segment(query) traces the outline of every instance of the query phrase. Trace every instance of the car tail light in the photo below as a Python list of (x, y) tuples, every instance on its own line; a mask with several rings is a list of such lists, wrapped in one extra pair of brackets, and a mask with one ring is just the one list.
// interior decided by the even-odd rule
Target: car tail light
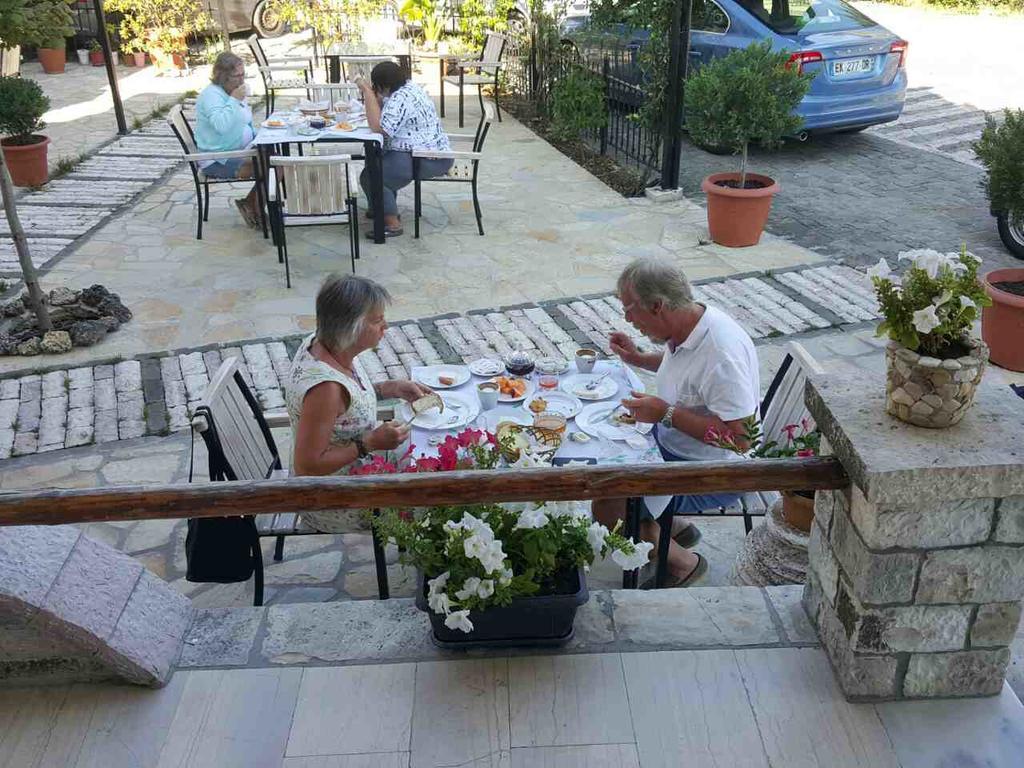
[(805, 65), (810, 63), (823, 62), (823, 57), (821, 53), (817, 51), (802, 51), (791, 54), (787, 63), (787, 68), (791, 68), (795, 64), (798, 71), (802, 73)]
[(901, 40), (892, 43), (890, 47), (890, 53), (899, 54), (898, 68), (903, 68), (905, 65), (908, 47), (909, 43), (906, 41)]

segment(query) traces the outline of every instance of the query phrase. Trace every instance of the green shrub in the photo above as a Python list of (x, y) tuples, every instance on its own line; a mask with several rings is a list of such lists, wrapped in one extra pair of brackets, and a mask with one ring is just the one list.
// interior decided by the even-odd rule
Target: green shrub
[(745, 183), (748, 147), (752, 140), (770, 148), (781, 144), (783, 137), (797, 133), (802, 125), (802, 118), (793, 112), (809, 89), (813, 75), (802, 73), (790, 65), (788, 52), (773, 52), (769, 43), (759, 43), (730, 53), (703, 66), (686, 82), (685, 93), (686, 126), (691, 136), (700, 145), (729, 149), (742, 155), (740, 170), (741, 184)]
[(607, 124), (608, 115), (602, 79), (598, 76), (583, 69), (572, 68), (567, 75), (558, 80), (551, 94), (550, 130), (555, 137), (564, 140), (574, 140), (579, 138), (581, 133), (588, 130), (598, 130)]
[(69, 7), (76, 0), (28, 0), (27, 7), (28, 17), (25, 43), (45, 48), (65, 48), (65, 38), (74, 35), (73, 18)]
[(0, 77), (0, 134), (12, 137), (11, 144), (30, 144), (28, 136), (43, 129), (42, 115), (49, 109), (50, 102), (36, 82), (18, 77)]
[(1005, 110), (1003, 124), (998, 124), (991, 116), (987, 116), (987, 124), (978, 142), (974, 143), (974, 150), (989, 173), (984, 185), (993, 210), (1009, 213), (1011, 221), (1017, 226), (1024, 226), (1024, 110)]

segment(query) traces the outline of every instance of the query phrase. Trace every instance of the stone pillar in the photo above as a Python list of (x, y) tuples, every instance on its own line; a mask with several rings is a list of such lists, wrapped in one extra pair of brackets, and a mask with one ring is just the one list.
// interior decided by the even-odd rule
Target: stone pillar
[(885, 414), (885, 380), (859, 374), (834, 376), (807, 382), (807, 404), (824, 437), (827, 451), (841, 460), (853, 484), (842, 491), (818, 492), (809, 548), (809, 570), (803, 600), (847, 698), (868, 700), (993, 695), (1001, 690), (1024, 595), (1024, 409), (1012, 391), (988, 378), (979, 387), (975, 404), (959, 425), (939, 431), (907, 425)]

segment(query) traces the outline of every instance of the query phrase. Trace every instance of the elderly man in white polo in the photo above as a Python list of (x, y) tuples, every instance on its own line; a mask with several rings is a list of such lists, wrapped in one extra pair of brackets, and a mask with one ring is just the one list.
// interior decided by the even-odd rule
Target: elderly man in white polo
[[(638, 422), (655, 424), (655, 438), (666, 461), (743, 459), (738, 454), (703, 442), (708, 427), (742, 433), (742, 421), (757, 412), (759, 393), (759, 369), (755, 348), (748, 334), (724, 311), (695, 302), (689, 282), (682, 270), (662, 261), (643, 257), (626, 266), (616, 285), (627, 321), (654, 343), (665, 345), (662, 352), (641, 353), (628, 335), (618, 332), (610, 334), (610, 348), (628, 365), (656, 372), (656, 395), (636, 391), (622, 402)], [(674, 520), (673, 539), (669, 545), (667, 586), (690, 586), (707, 571), (707, 561), (691, 549), (701, 537), (694, 525)], [(664, 497), (645, 499), (646, 514), (641, 522), (640, 537), (655, 544), (654, 553), (658, 551), (659, 527), (654, 517), (669, 513), (677, 515), (724, 507), (737, 501), (736, 494), (675, 495), (666, 506)], [(609, 527), (626, 514), (624, 500), (602, 500), (594, 503), (594, 516)], [(641, 585), (641, 589), (654, 587), (653, 578)]]

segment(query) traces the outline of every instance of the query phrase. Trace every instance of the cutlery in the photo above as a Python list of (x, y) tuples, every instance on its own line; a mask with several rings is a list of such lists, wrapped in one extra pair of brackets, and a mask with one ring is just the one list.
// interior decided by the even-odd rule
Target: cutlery
[(611, 374), (608, 372), (596, 379), (584, 385), (584, 389), (588, 391), (592, 392), (598, 389), (599, 385)]

